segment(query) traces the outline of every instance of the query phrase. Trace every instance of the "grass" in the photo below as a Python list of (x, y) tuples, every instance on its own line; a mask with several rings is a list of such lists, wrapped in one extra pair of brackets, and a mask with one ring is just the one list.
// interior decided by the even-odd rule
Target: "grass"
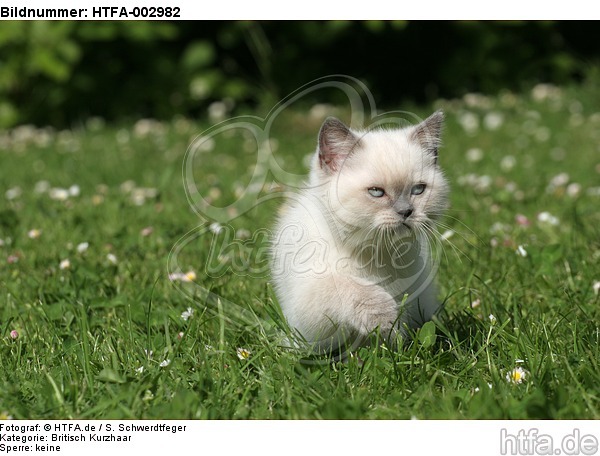
[[(168, 123), (143, 122), (115, 127), (94, 119), (68, 132), (23, 128), (2, 134), (0, 158), (0, 202), (0, 413), (17, 418), (173, 418), (183, 419), (382, 418), (419, 419), (600, 418), (600, 297), (593, 284), (600, 281), (600, 121), (598, 92), (591, 86), (547, 90), (541, 85), (531, 94), (504, 94), (489, 98), (474, 96), (437, 103), (446, 110), (445, 146), (439, 154), (452, 186), (452, 207), (440, 230), (455, 232), (445, 243), (438, 280), (445, 307), (434, 327), (428, 325), (396, 354), (376, 345), (344, 363), (302, 362), (302, 355), (279, 348), (282, 322), (259, 248), (263, 241), (252, 235), (271, 226), (279, 200), (268, 201), (231, 220), (219, 234), (251, 238), (220, 257), (210, 250), (213, 232), (190, 234), (178, 255), (169, 257), (172, 247), (196, 226), (207, 227), (188, 203), (180, 171), (189, 142), (209, 125), (181, 119)], [(217, 137), (214, 149), (199, 153), (190, 168), (199, 192), (226, 208), (250, 182), (257, 155), (250, 140), (239, 132)], [(313, 151), (320, 120), (304, 112), (290, 111), (281, 116), (273, 127), (277, 163), (290, 173), (306, 173), (305, 156)], [(38, 182), (47, 180), (52, 188), (79, 185), (65, 200)], [(524, 382), (516, 385), (505, 378), (518, 365), (528, 372)], [(169, 272), (195, 272), (194, 281), (169, 280)], [(268, 183), (249, 190), (258, 196), (278, 191)], [(233, 262), (249, 257), (253, 269)], [(238, 347), (250, 350), (248, 358), (238, 357)], [(189, 307), (194, 311), (187, 321), (181, 316)], [(423, 116), (432, 109), (414, 109)], [(515, 253), (521, 245), (527, 256)], [(67, 258), (68, 268), (58, 267)]]

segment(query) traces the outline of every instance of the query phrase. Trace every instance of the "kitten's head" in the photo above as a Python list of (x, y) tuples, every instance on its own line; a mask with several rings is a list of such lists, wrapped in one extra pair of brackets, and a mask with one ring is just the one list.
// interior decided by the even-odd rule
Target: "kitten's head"
[(402, 235), (421, 231), (444, 211), (447, 204), (448, 185), (437, 163), (443, 119), (443, 113), (438, 111), (418, 125), (395, 130), (375, 129), (368, 131), (352, 131), (336, 118), (327, 119), (320, 130), (318, 148), (311, 173), (311, 183), (325, 190), (331, 214), (349, 230), (363, 234), (362, 239), (381, 230)]

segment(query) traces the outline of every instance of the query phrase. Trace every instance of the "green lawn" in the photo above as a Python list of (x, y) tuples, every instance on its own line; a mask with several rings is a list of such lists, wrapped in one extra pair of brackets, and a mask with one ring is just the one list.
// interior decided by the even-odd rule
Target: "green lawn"
[[(283, 326), (265, 268), (264, 237), (276, 214), (278, 185), (248, 185), (255, 170), (256, 146), (242, 131), (223, 134), (190, 161), (190, 176), (200, 192), (217, 206), (227, 207), (248, 188), (249, 196), (268, 200), (237, 217), (236, 208), (218, 212), (232, 218), (216, 236), (192, 209), (202, 203), (192, 196), (188, 203), (181, 169), (189, 143), (210, 124), (181, 119), (168, 123), (139, 122), (115, 127), (94, 119), (68, 132), (23, 127), (0, 135), (0, 413), (17, 418), (401, 418), (438, 419), (461, 418), (600, 418), (600, 96), (593, 86), (555, 89), (539, 85), (534, 91), (487, 98), (473, 95), (413, 110), (422, 117), (441, 107), (448, 115), (440, 161), (452, 185), (451, 208), (439, 231), (446, 236), (438, 280), (445, 307), (433, 333), (430, 325), (395, 354), (382, 346), (363, 350), (343, 364), (310, 359), (279, 347)], [(283, 113), (273, 127), (276, 162), (289, 173), (306, 174), (306, 156), (313, 152), (321, 117), (297, 110)], [(231, 235), (236, 230), (236, 250), (211, 252), (211, 238)], [(526, 372), (522, 383), (509, 382), (506, 376), (519, 366)]]

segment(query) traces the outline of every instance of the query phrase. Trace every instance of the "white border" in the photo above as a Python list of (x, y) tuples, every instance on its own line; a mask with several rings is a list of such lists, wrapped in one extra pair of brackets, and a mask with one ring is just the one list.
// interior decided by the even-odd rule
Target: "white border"
[[(91, 456), (129, 456), (133, 454), (153, 455), (194, 454), (256, 455), (267, 456), (322, 454), (329, 455), (368, 455), (372, 454), (474, 456), (508, 454), (545, 454), (536, 450), (536, 445), (516, 443), (518, 436), (545, 436), (553, 441), (552, 454), (597, 454), (600, 429), (595, 421), (323, 421), (120, 421), (99, 420), (95, 421), (2, 421), (0, 434), (43, 435), (50, 439), (51, 433), (89, 436), (89, 430), (77, 430), (73, 426), (96, 426), (94, 434), (106, 436), (111, 434), (132, 437), (130, 442), (91, 442), (88, 437), (87, 442), (57, 443), (45, 443), (60, 446), (60, 452), (52, 453), (65, 456), (85, 454)], [(154, 426), (152, 425), (185, 426), (185, 432), (118, 432), (119, 425)], [(6, 425), (39, 426), (39, 432), (6, 432)], [(581, 443), (587, 437), (587, 449), (577, 448), (569, 453), (561, 446), (565, 441), (571, 450), (576, 436)], [(12, 452), (8, 454), (39, 454), (30, 448), (29, 452)], [(56, 425), (72, 429), (57, 432)], [(589, 442), (595, 440), (597, 446), (590, 451)], [(502, 443), (502, 435), (508, 435), (509, 442)], [(50, 431), (43, 431), (43, 426), (49, 426)], [(18, 443), (2, 441), (3, 445)], [(112, 432), (107, 432), (107, 426), (112, 426)], [(97, 430), (102, 425), (102, 431)]]
[[(136, 7), (168, 6), (181, 8), (180, 20), (379, 20), (535, 20), (598, 19), (600, 9), (592, 7), (590, 1), (574, 0), (567, 3), (555, 1), (540, 2), (517, 0), (506, 0), (502, 2), (486, 2), (471, 0), (458, 0), (450, 1), (438, 0), (410, 1), (394, 0), (371, 0), (367, 2), (330, 1), (314, 0), (278, 2), (270, 0), (191, 1), (181, 0), (125, 0), (114, 2), (84, 0), (80, 1), (71, 1), (9, 0), (1, 5), (2, 7), (53, 8), (86, 8), (90, 13), (81, 20), (102, 20), (91, 15), (92, 8), (109, 7), (124, 8), (131, 10)], [(101, 18), (105, 20), (124, 20), (119, 15)], [(136, 18), (126, 17), (131, 20)]]

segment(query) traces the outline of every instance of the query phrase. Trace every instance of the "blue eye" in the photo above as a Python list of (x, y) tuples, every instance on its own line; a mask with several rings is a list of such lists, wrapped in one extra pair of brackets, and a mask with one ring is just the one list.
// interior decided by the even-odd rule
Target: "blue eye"
[(411, 190), (411, 195), (420, 195), (424, 192), (426, 188), (426, 184), (420, 183), (422, 184), (417, 184), (412, 187)]
[(383, 189), (376, 187), (372, 187), (368, 189), (369, 194), (374, 197), (378, 198), (383, 196), (385, 193)]

